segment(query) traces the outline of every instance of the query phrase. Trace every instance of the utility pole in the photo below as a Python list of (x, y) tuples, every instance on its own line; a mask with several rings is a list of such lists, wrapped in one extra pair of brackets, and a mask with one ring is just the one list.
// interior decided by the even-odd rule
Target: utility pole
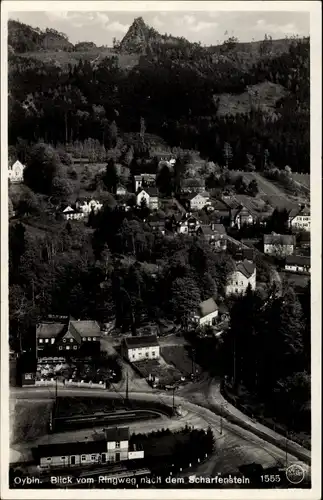
[(172, 390), (173, 392), (173, 414), (175, 414), (175, 385)]
[(128, 378), (128, 372), (127, 370), (126, 379), (126, 401), (128, 404), (129, 400), (129, 393)]

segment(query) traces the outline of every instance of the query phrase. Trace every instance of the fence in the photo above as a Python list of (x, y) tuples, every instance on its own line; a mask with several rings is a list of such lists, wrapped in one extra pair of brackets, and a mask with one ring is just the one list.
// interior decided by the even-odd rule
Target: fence
[[(98, 383), (91, 382), (77, 381), (79, 382), (66, 380), (65, 381), (47, 380), (36, 380), (35, 382), (35, 386), (48, 387), (56, 387), (54, 386), (61, 387), (65, 387), (70, 388), (74, 387), (81, 388), (104, 389), (106, 389), (106, 383), (102, 381)], [(31, 386), (25, 384), (21, 387), (29, 387)]]

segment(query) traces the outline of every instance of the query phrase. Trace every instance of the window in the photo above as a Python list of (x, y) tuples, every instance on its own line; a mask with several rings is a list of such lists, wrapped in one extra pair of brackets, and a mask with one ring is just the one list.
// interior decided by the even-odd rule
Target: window
[(50, 461), (53, 459), (50, 457), (49, 457), (45, 460)]
[(64, 337), (63, 342), (66, 343), (66, 339)]
[(59, 350), (62, 350), (62, 346), (59, 346)]
[(154, 352), (156, 351), (152, 351), (152, 356), (155, 356), (156, 353)]
[(73, 349), (76, 350), (77, 348), (76, 344), (75, 346), (74, 344)]
[(66, 350), (69, 350), (70, 348), (70, 346), (66, 346)]
[(91, 459), (92, 461), (96, 460), (96, 455), (92, 454), (94, 455), (91, 455)]
[(49, 341), (49, 339), (45, 339), (45, 343), (48, 343)]
[(39, 339), (39, 343), (43, 343), (43, 339)]
[(74, 342), (73, 341), (72, 337), (70, 340), (70, 343)]
[(96, 341), (96, 337), (93, 337), (93, 341)]
[(51, 344), (54, 344), (55, 340), (55, 338), (51, 338)]
[(116, 448), (118, 448), (119, 450), (120, 446), (120, 442), (118, 441), (116, 441)]
[(145, 356), (148, 357), (149, 355), (148, 351), (147, 353), (146, 351)]
[(91, 341), (91, 337), (88, 337), (87, 340), (90, 341)]
[(81, 461), (86, 461), (86, 455), (82, 455), (81, 457)]
[(65, 460), (67, 458), (65, 456), (61, 456), (61, 460)]

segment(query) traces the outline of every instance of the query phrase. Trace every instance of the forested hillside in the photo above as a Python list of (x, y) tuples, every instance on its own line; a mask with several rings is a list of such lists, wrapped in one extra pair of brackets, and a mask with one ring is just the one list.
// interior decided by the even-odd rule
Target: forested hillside
[[(145, 119), (145, 132), (159, 135), (171, 146), (199, 150), (202, 156), (235, 169), (243, 168), (248, 158), (252, 157), (256, 168), (261, 171), (270, 161), (281, 169), (288, 164), (295, 172), (309, 172), (309, 39), (295, 40), (279, 44), (279, 50), (275, 51), (275, 42), (267, 38), (257, 45), (253, 44), (247, 59), (247, 45), (243, 44), (240, 51), (236, 40), (230, 39), (220, 47), (204, 48), (180, 38), (178, 44), (169, 43), (155, 34), (150, 39), (149, 50), (126, 69), (120, 63), (121, 54), (111, 57), (87, 59), (78, 52), (79, 63), (65, 65), (10, 53), (9, 58), (9, 143), (14, 146), (20, 137), (30, 143), (42, 140), (52, 144), (82, 141), (90, 137), (107, 146), (111, 143), (111, 128), (119, 137), (128, 132), (139, 132), (141, 120)], [(131, 39), (128, 33), (120, 45), (119, 52), (130, 51)], [(9, 28), (9, 44), (17, 51), (23, 51)], [(40, 35), (35, 32), (33, 44), (38, 45)]]

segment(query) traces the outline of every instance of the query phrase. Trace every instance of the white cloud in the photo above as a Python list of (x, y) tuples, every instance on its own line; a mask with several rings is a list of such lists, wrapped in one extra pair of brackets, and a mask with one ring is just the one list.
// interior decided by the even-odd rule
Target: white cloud
[(262, 19), (258, 20), (254, 29), (258, 31), (262, 31), (265, 35), (265, 33), (269, 33), (279, 35), (290, 35), (297, 34), (297, 29), (294, 23), (289, 23), (282, 25), (277, 24), (269, 23)]
[(209, 15), (210, 18), (214, 19), (219, 17), (219, 12), (210, 12)]
[(123, 24), (118, 21), (114, 21), (106, 26), (106, 30), (107, 29), (110, 31), (114, 31), (124, 33), (126, 33), (130, 26), (129, 24)]
[(158, 28), (163, 27), (165, 25), (164, 21), (159, 18), (158, 16), (154, 16), (154, 19), (153, 17), (152, 22), (153, 26), (154, 26)]
[(195, 16), (185, 15), (184, 15), (183, 19), (185, 24), (189, 25), (190, 26), (195, 25), (193, 24), (197, 21), (196, 20)]
[(109, 17), (106, 13), (102, 12), (96, 12), (96, 19), (100, 25), (104, 26), (105, 28), (108, 25), (109, 21)]
[(190, 31), (196, 32), (200, 32), (204, 30), (208, 30), (212, 28), (216, 28), (218, 25), (218, 23), (214, 22), (199, 21), (195, 26), (190, 26)]

